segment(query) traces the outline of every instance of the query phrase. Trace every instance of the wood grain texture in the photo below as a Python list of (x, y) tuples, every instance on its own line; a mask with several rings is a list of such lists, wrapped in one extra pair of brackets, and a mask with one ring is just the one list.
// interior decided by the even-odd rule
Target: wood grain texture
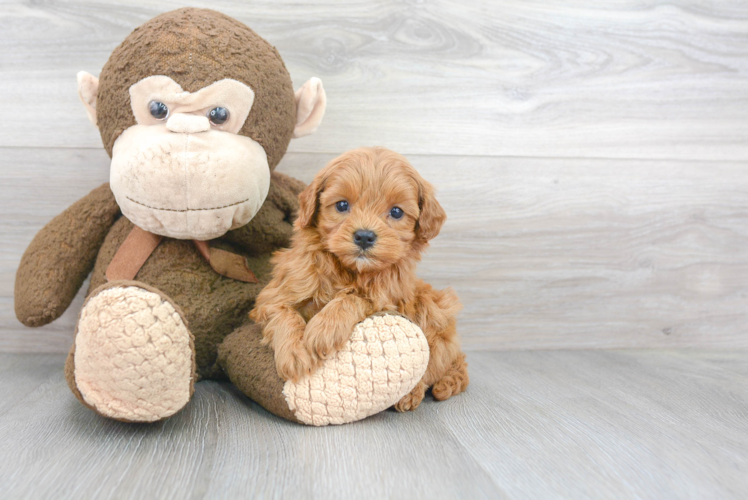
[[(742, 163), (625, 160), (508, 158), (410, 155), (411, 162), (438, 188), (438, 197), (449, 215), (448, 222), (425, 256), (418, 273), (437, 287), (454, 286), (465, 305), (459, 327), (466, 349), (665, 347), (748, 347), (748, 176)], [(82, 295), (59, 321), (40, 329), (23, 328), (14, 317), (12, 302), (14, 275), (22, 253), (36, 232), (52, 217), (108, 178), (108, 157), (100, 150), (8, 148), (0, 160), (0, 273), (0, 350), (19, 352), (66, 352), (70, 346)], [(333, 155), (289, 153), (278, 169), (308, 182)], [(18, 162), (26, 165), (21, 171), (11, 170)]]
[[(748, 282), (748, 3), (645, 0), (607, 2), (528, 0), (332, 2), (197, 0), (190, 5), (212, 7), (246, 22), (280, 50), (297, 87), (311, 76), (322, 77), (330, 100), (325, 120), (316, 135), (294, 141), (279, 170), (307, 181), (333, 156), (356, 146), (382, 144), (405, 154), (436, 187), (450, 219), (419, 267), (421, 276), (438, 287), (453, 285), (466, 305), (459, 326), (470, 364), (471, 385), (466, 393), (440, 404), (428, 399), (414, 414), (383, 413), (353, 425), (320, 429), (297, 426), (272, 417), (226, 383), (200, 382), (191, 405), (166, 423), (130, 425), (102, 419), (80, 405), (65, 386), (62, 354), (0, 354), (0, 495), (4, 498), (656, 498), (743, 498), (748, 490), (748, 350)], [(0, 3), (0, 98), (6, 119), (0, 121), (0, 351), (66, 353), (83, 294), (59, 321), (38, 330), (21, 327), (13, 313), (13, 281), (20, 256), (37, 231), (54, 216), (108, 178), (108, 159), (76, 96), (75, 73), (81, 69), (97, 74), (114, 47), (135, 27), (159, 13), (183, 6), (184, 1), (25, 2), (11, 0)], [(522, 351), (517, 349), (563, 348), (690, 347), (686, 350)]]
[[(323, 78), (329, 98), (327, 117), (316, 135), (293, 142), (291, 151), (335, 153), (364, 144), (379, 143), (404, 153), (431, 154), (747, 160), (748, 151), (748, 4), (742, 2), (631, 0), (600, 4), (577, 0), (566, 2), (509, 0), (403, 2), (399, 0), (342, 2), (252, 1), (192, 1), (191, 5), (218, 9), (247, 23), (280, 49), (297, 87), (312, 75)], [(26, 3), (11, 1), (0, 4), (0, 93), (6, 118), (0, 122), (0, 146), (55, 147), (100, 147), (100, 138), (86, 118), (75, 91), (75, 72), (84, 69), (97, 75), (113, 48), (134, 28), (157, 14), (185, 5), (182, 1), (79, 1)]]
[(590, 351), (478, 352), (469, 354), (471, 385), (466, 393), (439, 404), (428, 398), (415, 413), (384, 412), (361, 422), (340, 427), (306, 428), (269, 415), (226, 383), (200, 382), (194, 398), (184, 410), (166, 422), (146, 425), (128, 424), (103, 419), (77, 403), (62, 378), (62, 355), (0, 355), (0, 487), (4, 498), (325, 498), (659, 498), (743, 498), (748, 484), (748, 351)]

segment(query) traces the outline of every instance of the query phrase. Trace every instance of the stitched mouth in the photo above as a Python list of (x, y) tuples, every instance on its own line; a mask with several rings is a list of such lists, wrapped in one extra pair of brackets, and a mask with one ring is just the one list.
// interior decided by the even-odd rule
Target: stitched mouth
[(177, 212), (207, 211), (220, 209), (227, 208), (241, 204), (249, 201), (249, 198), (228, 205), (206, 208), (182, 209), (177, 209), (156, 207), (143, 203), (126, 196), (127, 199), (132, 202), (139, 205), (150, 209), (162, 211)]

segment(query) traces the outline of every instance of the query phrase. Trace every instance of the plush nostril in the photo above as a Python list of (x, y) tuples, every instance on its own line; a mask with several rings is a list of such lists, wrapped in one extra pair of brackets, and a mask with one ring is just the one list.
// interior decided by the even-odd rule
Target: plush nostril
[(373, 231), (367, 230), (358, 230), (353, 234), (353, 239), (354, 243), (362, 249), (366, 249), (374, 245), (375, 241), (376, 243), (377, 235)]
[(166, 124), (166, 128), (172, 132), (179, 133), (187, 133), (191, 134), (203, 132), (210, 130), (210, 122), (206, 116), (202, 116), (183, 113), (175, 113), (169, 117)]

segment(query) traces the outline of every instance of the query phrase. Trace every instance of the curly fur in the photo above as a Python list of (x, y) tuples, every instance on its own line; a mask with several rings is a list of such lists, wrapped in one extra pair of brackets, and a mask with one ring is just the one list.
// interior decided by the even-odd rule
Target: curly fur
[[(273, 258), (273, 278), (259, 295), (249, 317), (262, 325), (264, 342), (273, 348), (278, 372), (283, 379), (296, 381), (315, 370), (322, 362), (344, 345), (356, 324), (377, 311), (396, 311), (406, 316), (423, 330), (430, 348), (430, 359), (426, 373), (420, 383), (394, 407), (400, 411), (415, 410), (429, 387), (435, 399), (444, 400), (465, 390), (469, 382), (464, 354), (460, 350), (456, 327), (456, 314), (462, 308), (453, 289), (436, 290), (415, 276), (416, 265), (429, 240), (437, 236), (447, 216), (435, 198), (433, 187), (423, 179), (403, 156), (383, 148), (360, 148), (346, 153), (331, 161), (299, 196), (299, 211), (290, 248), (277, 252)], [(377, 234), (376, 244), (364, 251), (353, 242), (353, 233), (361, 228)], [(404, 210), (404, 216), (398, 221), (389, 214), (394, 205)], [(340, 214), (335, 204), (343, 200), (349, 203), (349, 211)]]

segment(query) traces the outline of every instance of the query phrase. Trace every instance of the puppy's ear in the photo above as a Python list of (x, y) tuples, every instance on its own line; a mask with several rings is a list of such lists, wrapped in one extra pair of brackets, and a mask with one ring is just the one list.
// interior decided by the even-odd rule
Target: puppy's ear
[(319, 200), (319, 196), (323, 189), (324, 185), (324, 181), (321, 177), (317, 175), (310, 185), (305, 188), (299, 195), (299, 205), (298, 216), (295, 222), (295, 226), (299, 229), (304, 229), (313, 225), (315, 216), (318, 209)]
[(427, 241), (432, 239), (438, 235), (446, 219), (446, 213), (435, 197), (435, 190), (432, 185), (423, 179), (419, 179), (419, 201), (420, 215), (416, 225), (416, 235), (419, 239)]

